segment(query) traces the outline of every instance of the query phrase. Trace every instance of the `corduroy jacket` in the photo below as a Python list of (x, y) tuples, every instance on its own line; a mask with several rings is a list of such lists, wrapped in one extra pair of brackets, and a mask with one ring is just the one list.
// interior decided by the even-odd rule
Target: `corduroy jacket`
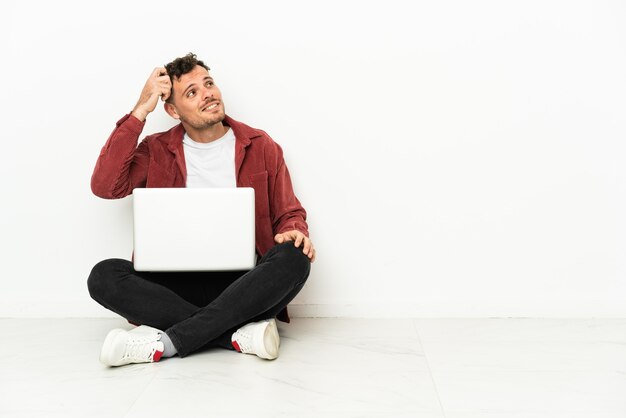
[[(140, 187), (185, 187), (187, 174), (183, 146), (184, 127), (179, 124), (167, 131), (147, 136), (136, 146), (145, 123), (127, 113), (118, 123), (99, 154), (91, 180), (91, 189), (96, 196), (107, 199), (123, 198), (131, 194), (134, 189)], [(237, 187), (253, 187), (255, 191), (255, 217), (256, 251), (261, 256), (275, 245), (273, 235), (295, 229), (309, 237), (305, 211), (294, 193), (289, 173), (284, 161), (281, 147), (264, 131), (253, 128), (226, 116), (223, 123), (231, 128), (235, 136), (235, 167)], [(278, 318), (288, 322), (289, 318), (285, 309)]]

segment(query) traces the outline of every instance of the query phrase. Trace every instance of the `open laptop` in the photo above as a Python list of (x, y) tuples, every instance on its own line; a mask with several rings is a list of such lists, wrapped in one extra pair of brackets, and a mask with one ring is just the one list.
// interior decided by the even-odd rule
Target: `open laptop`
[(249, 270), (255, 266), (255, 233), (254, 188), (138, 188), (133, 191), (134, 233), (134, 268), (138, 271), (206, 271)]

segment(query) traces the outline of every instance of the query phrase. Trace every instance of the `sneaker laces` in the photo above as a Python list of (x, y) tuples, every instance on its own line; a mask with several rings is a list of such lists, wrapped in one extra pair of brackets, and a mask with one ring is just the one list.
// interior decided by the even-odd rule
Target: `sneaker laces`
[(146, 360), (152, 362), (157, 348), (155, 343), (160, 339), (160, 334), (156, 333), (153, 335), (137, 335), (130, 334), (126, 343), (126, 349), (123, 358), (132, 361), (140, 361), (145, 362)]

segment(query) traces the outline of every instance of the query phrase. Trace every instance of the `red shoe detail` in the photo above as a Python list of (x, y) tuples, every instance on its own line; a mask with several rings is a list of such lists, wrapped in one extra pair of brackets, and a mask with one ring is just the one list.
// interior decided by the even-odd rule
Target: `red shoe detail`
[(163, 354), (163, 352), (161, 351), (155, 351), (155, 352), (153, 356), (153, 360), (154, 362), (158, 362)]
[(236, 350), (236, 351), (241, 352), (240, 346), (239, 346), (237, 342), (233, 340), (232, 342), (231, 340), (231, 342), (233, 346)]

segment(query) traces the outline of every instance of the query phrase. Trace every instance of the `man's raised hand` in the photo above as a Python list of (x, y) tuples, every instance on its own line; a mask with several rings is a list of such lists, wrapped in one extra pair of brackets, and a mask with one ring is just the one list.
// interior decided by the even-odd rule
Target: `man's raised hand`
[(153, 71), (146, 82), (142, 91), (140, 97), (131, 114), (143, 122), (148, 114), (152, 112), (156, 107), (159, 96), (164, 101), (169, 98), (172, 86), (170, 79), (165, 68), (163, 67), (156, 67)]

